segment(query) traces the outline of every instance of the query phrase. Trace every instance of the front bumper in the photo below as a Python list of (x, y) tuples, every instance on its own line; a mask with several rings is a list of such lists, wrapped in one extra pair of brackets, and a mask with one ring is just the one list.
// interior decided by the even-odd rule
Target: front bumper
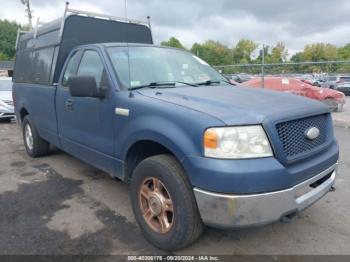
[(337, 163), (318, 174), (290, 188), (283, 190), (266, 193), (243, 195), (219, 194), (202, 190), (198, 188), (194, 188), (194, 193), (202, 220), (205, 224), (217, 227), (229, 228), (260, 225), (278, 221), (284, 217), (292, 215), (303, 210), (314, 203), (325, 195), (330, 189), (334, 183), (337, 171)]
[(15, 114), (14, 113), (10, 113), (0, 112), (0, 119), (4, 119), (15, 118)]
[(8, 105), (1, 101), (0, 102), (0, 119), (13, 118), (15, 117), (14, 108), (14, 107)]

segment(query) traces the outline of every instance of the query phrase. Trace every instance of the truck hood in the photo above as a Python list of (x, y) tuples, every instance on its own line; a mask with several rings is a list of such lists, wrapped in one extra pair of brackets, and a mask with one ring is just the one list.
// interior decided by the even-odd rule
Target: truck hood
[(267, 120), (272, 121), (278, 121), (282, 119), (295, 118), (328, 112), (328, 108), (321, 103), (313, 100), (295, 95), (264, 89), (260, 89), (232, 86), (201, 86), (199, 87), (183, 87), (153, 90), (149, 89), (139, 90), (139, 93), (152, 98), (175, 104), (181, 106), (204, 113), (221, 120), (227, 125), (242, 125), (262, 123)]

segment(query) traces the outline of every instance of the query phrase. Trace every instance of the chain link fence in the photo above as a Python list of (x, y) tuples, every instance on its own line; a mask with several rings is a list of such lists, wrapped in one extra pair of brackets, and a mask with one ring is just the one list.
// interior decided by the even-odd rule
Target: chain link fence
[(322, 78), (329, 75), (350, 75), (350, 60), (346, 60), (342, 61), (332, 61), (310, 62), (290, 62), (282, 63), (260, 64), (239, 64), (229, 65), (215, 66), (215, 68), (225, 75), (238, 75), (245, 74), (255, 76), (297, 76), (308, 75)]

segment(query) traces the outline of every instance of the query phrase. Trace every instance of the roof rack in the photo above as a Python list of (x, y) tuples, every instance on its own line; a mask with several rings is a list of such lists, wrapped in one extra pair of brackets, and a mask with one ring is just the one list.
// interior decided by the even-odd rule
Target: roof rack
[[(70, 9), (69, 6), (69, 2), (66, 2), (65, 7), (64, 14), (62, 18), (59, 33), (58, 40), (60, 41), (62, 37), (63, 32), (66, 18), (70, 15), (80, 15), (88, 17), (100, 18), (110, 20), (123, 22), (128, 23), (139, 24), (148, 26), (150, 30), (151, 34), (152, 41), (153, 41), (152, 28), (151, 30), (150, 16), (147, 16), (147, 21), (143, 21), (130, 19), (127, 18), (108, 15), (93, 12), (83, 11), (84, 10)], [(23, 34), (31, 31), (25, 31), (21, 30), (18, 28), (15, 47), (17, 49), (19, 41), (19, 37)], [(38, 17), (36, 25), (33, 31), (34, 31), (34, 38), (38, 37), (37, 36), (38, 31), (38, 27), (42, 25), (45, 25), (45, 23), (40, 22)]]
[[(150, 16), (147, 16), (147, 21), (144, 21), (129, 19), (125, 17), (120, 17), (102, 14), (94, 12), (92, 12), (69, 8), (69, 2), (66, 2), (65, 7), (64, 14), (62, 18), (60, 30), (59, 35), (59, 39), (61, 39), (63, 32), (65, 20), (69, 15), (69, 13), (77, 15), (81, 15), (89, 17), (100, 18), (117, 21), (138, 24), (147, 25), (151, 32), (151, 29)], [(153, 35), (152, 38), (153, 40)]]
[(41, 18), (37, 17), (36, 28), (35, 26), (34, 33), (34, 38), (37, 38), (38, 28), (40, 25), (44, 25), (45, 23), (39, 21), (39, 19)]
[(15, 47), (16, 51), (18, 46), (19, 40), (19, 38), (21, 35), (22, 34), (28, 33), (30, 31), (20, 30), (20, 28), (18, 28), (17, 31), (17, 33), (15, 45)]

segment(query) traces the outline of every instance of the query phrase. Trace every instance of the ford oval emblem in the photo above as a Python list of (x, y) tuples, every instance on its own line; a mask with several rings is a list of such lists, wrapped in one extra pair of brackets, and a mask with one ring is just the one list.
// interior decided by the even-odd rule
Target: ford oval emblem
[(310, 140), (313, 140), (317, 138), (320, 134), (320, 130), (316, 127), (311, 127), (307, 129), (305, 133), (306, 138)]

